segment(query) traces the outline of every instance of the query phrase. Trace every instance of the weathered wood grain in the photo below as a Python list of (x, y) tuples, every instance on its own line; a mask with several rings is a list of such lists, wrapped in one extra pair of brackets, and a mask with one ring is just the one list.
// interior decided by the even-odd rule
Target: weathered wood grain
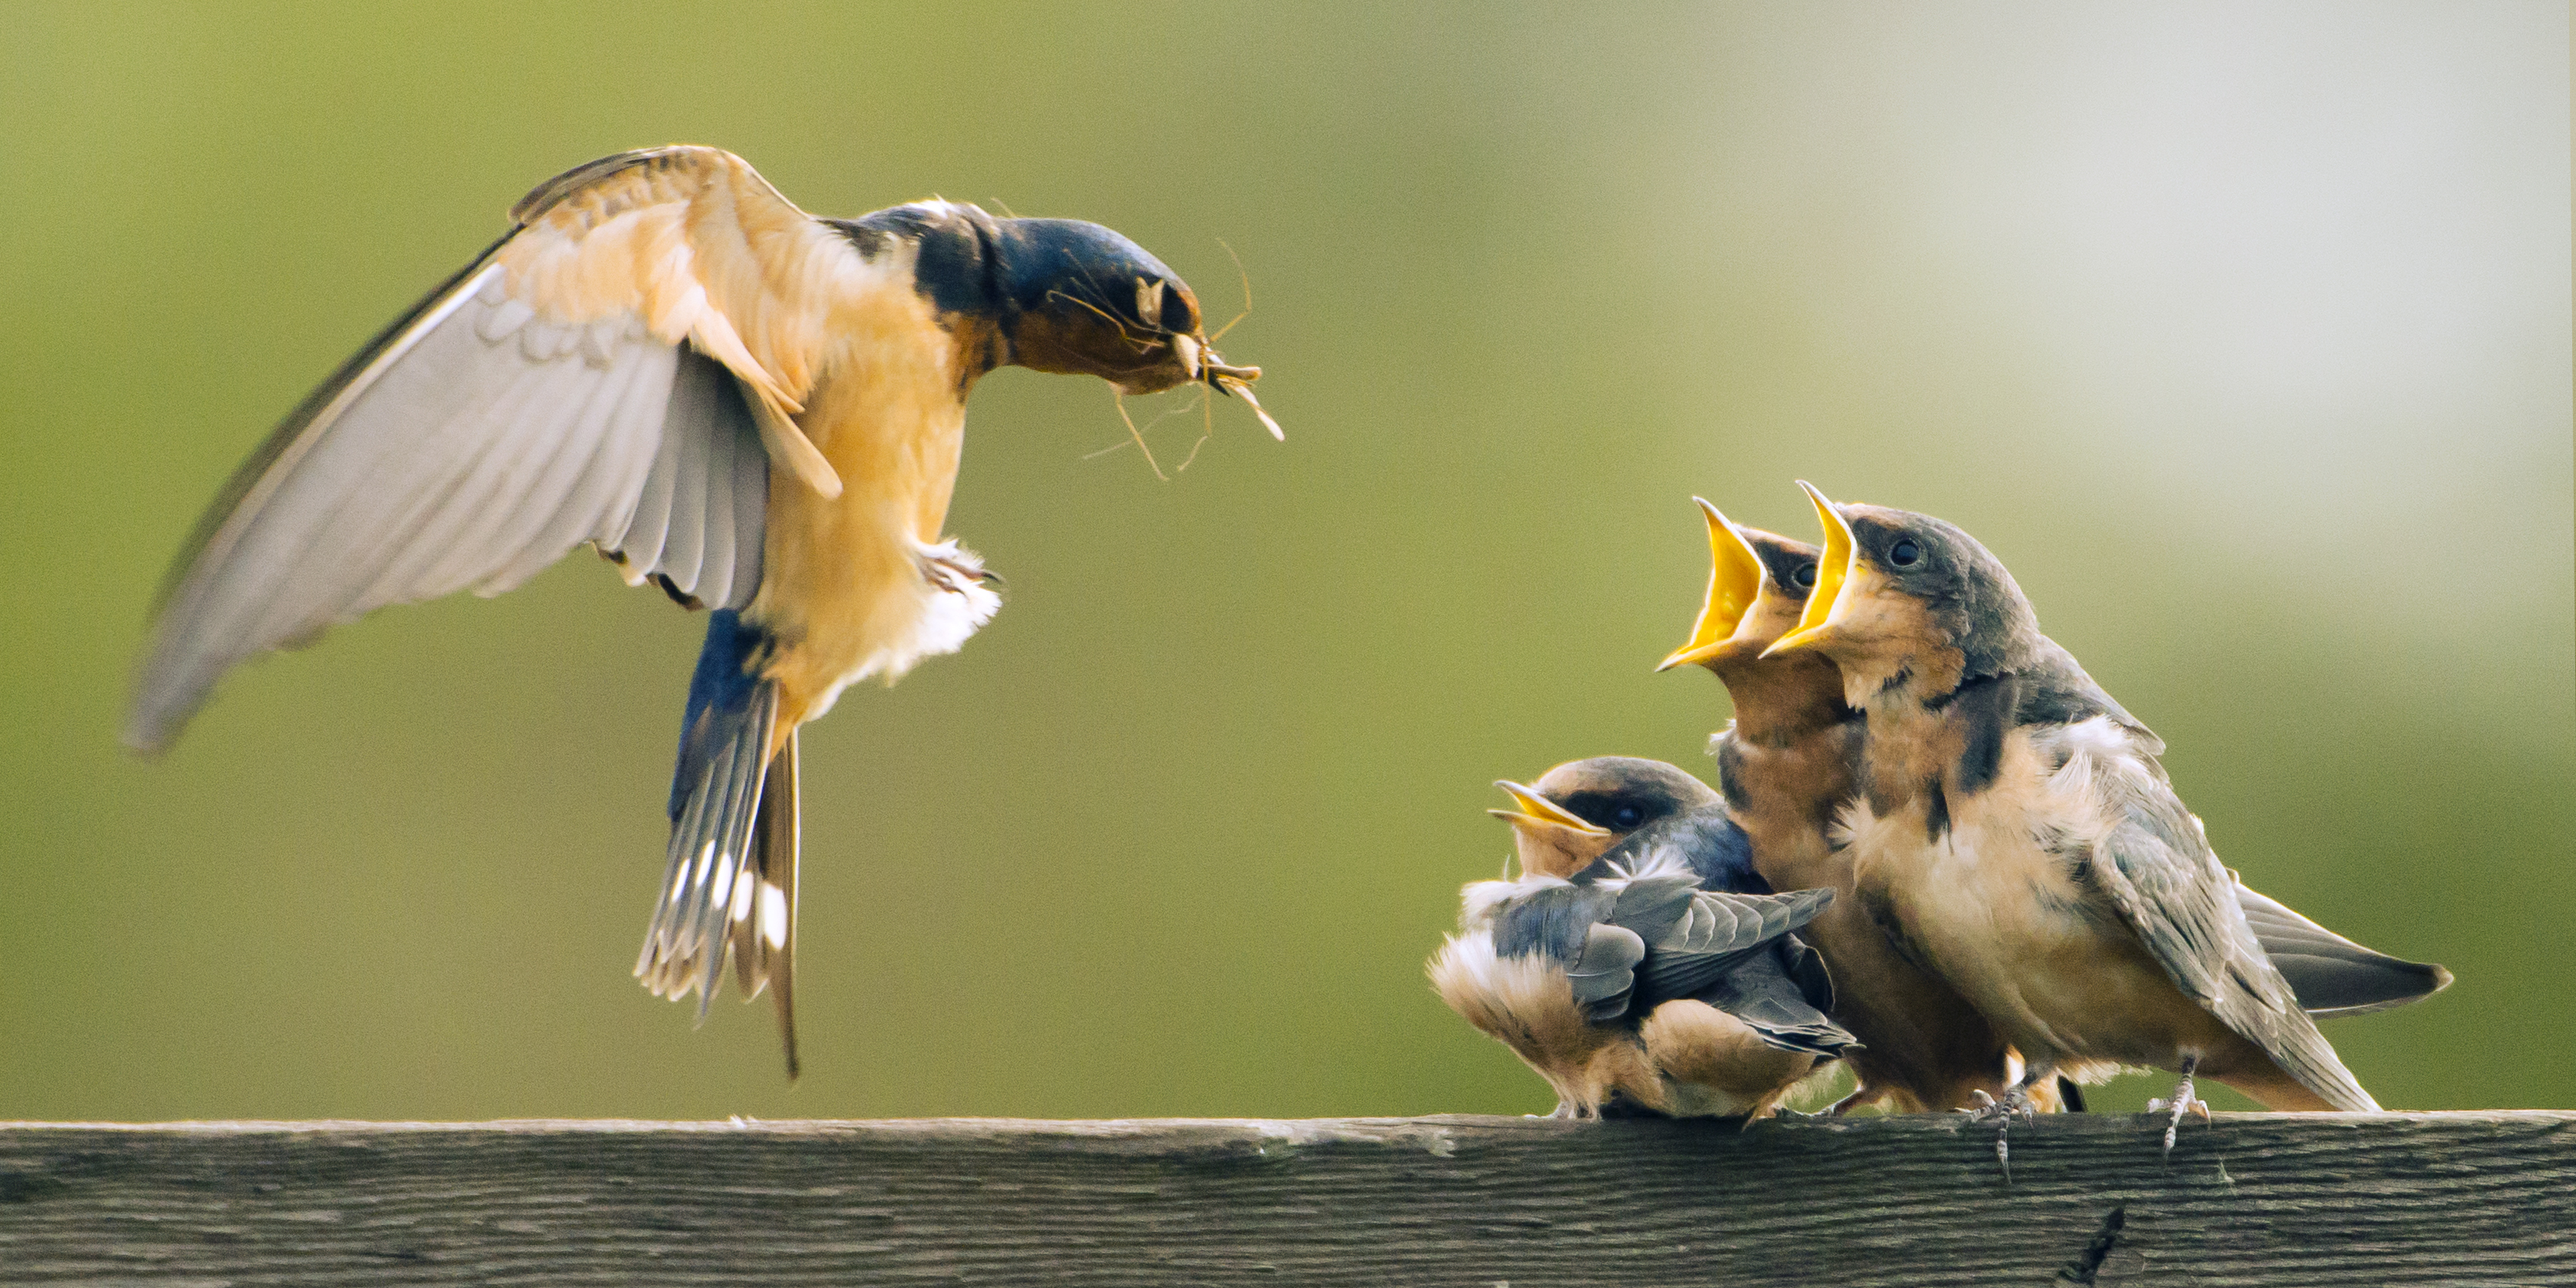
[(293, 1284), (850, 1284), (953, 1280), (992, 1284), (1849, 1285), (2547, 1285), (2576, 1283), (2576, 1114), (2522, 1112), (2403, 1115), (2221, 1115), (2214, 1125), (2187, 1124), (2168, 1168), (2145, 1119), (2077, 1115), (2013, 1127), (2011, 1185), (1995, 1165), (1992, 1128), (1939, 1117), (1733, 1124), (1453, 1118), (1280, 1121), (651, 1123), (0, 1125), (0, 1280), (10, 1283)]

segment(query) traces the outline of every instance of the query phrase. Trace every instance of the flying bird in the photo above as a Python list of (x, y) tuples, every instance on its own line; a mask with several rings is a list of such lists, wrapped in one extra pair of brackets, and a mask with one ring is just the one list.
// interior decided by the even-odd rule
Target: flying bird
[(1436, 990), (1453, 1009), (1515, 1052), (1556, 1089), (1560, 1118), (1626, 1113), (1757, 1118), (1769, 1114), (1796, 1085), (1852, 1047), (1853, 1038), (1825, 1016), (1834, 992), (1821, 964), (1793, 935), (1834, 897), (1828, 890), (1772, 895), (1747, 864), (1744, 840), (1715, 791), (1663, 762), (1606, 757), (1560, 765), (1532, 786), (1500, 783), (1520, 808), (1491, 811), (1514, 825), (1519, 878), (1470, 884), (1463, 892), (1461, 924), (1428, 966)]
[(2179, 1072), (2164, 1141), (2169, 1151), (2184, 1112), (2197, 1108), (2193, 1077), (2212, 1076), (2274, 1109), (2369, 1111), (2379, 1107), (2341, 1062), (2257, 937), (2238, 890), (2157, 761), (2165, 745), (2086, 675), (2071, 654), (2041, 633), (2031, 605), (1998, 559), (1965, 532), (1931, 516), (1859, 504), (1836, 505), (1807, 487), (1827, 535), (1818, 581), (1795, 630), (1769, 645), (1764, 657), (1816, 650), (1837, 664), (1848, 704), (1866, 713), (1860, 796), (1837, 819), (1855, 853), (1856, 894), (1899, 943), (1971, 1002), (2029, 1063), (2022, 1081), (1997, 1109), (2024, 1108), (2029, 1084), (2053, 1073), (2092, 1082), (2130, 1065)]
[[(1799, 933), (1820, 952), (1836, 983), (1834, 1017), (1865, 1044), (1846, 1058), (1861, 1086), (1835, 1108), (1844, 1112), (1883, 1099), (1900, 1112), (1964, 1108), (2005, 1095), (2019, 1080), (2020, 1059), (1972, 1005), (1927, 969), (1905, 958), (1857, 896), (1851, 848), (1834, 843), (1832, 822), (1854, 795), (1863, 717), (1847, 704), (1840, 670), (1818, 649), (1798, 649), (1764, 658), (1764, 650), (1796, 627), (1819, 576), (1820, 548), (1733, 522), (1705, 499), (1693, 498), (1706, 520), (1712, 556), (1711, 582), (1688, 642), (1664, 659), (1659, 670), (1692, 663), (1713, 672), (1728, 688), (1735, 720), (1712, 741), (1721, 790), (1750, 840), (1753, 866), (1774, 889), (1833, 888), (1840, 897)], [(2336, 934), (2242, 884), (2231, 871), (2237, 901), (2258, 941), (2310, 1016), (2355, 1015), (2415, 1001), (2449, 985), (2446, 969), (2384, 955)], [(2038, 1109), (2083, 1108), (2078, 1084), (2060, 1078), (2029, 1089)]]
[(971, 205), (925, 200), (846, 220), (808, 216), (738, 157), (710, 146), (669, 146), (605, 156), (543, 183), (513, 207), (502, 238), (377, 336), (298, 406), (224, 488), (177, 560), (142, 664), (124, 737), (139, 750), (165, 749), (230, 667), (381, 607), (470, 589), (487, 597), (513, 588), (583, 543), (689, 609), (710, 609), (705, 644), (689, 685), (672, 791), (667, 865), (636, 972), (657, 996), (712, 998), (729, 959), (745, 996), (773, 992), (791, 1078), (797, 1069), (792, 993), (799, 845), (797, 731), (859, 679), (893, 680), (924, 657), (955, 651), (999, 606), (980, 558), (942, 533), (959, 464), (967, 398), (979, 376), (1003, 365), (1098, 377), (1129, 394), (1199, 382), (1249, 401), (1259, 369), (1227, 365), (1211, 346), (1196, 296), (1170, 268), (1113, 230), (1081, 221), (994, 217)]

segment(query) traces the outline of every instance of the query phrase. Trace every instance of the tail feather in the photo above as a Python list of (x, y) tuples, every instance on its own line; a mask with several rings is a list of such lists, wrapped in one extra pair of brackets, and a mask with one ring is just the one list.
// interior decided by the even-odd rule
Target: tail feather
[(729, 612), (715, 612), (690, 696), (670, 806), (673, 822), (665, 874), (635, 973), (656, 996), (679, 1000), (696, 991), (702, 1020), (730, 960), (745, 1000), (774, 986), (790, 1077), (798, 1071), (792, 1012), (792, 974), (799, 841), (796, 738), (793, 730), (778, 738), (779, 686), (754, 676), (749, 665), (764, 641), (760, 632)]
[(2402, 1005), (2441, 991), (2453, 981), (2450, 972), (2438, 965), (2408, 961), (2382, 954), (2339, 935), (2240, 883), (2236, 888), (2240, 907), (2267, 956), (2290, 984), (2302, 1009), (2316, 1017), (2355, 1015)]
[(738, 954), (747, 948), (755, 964), (743, 986), (745, 998), (756, 996), (765, 983), (774, 996), (787, 1073), (792, 1080), (800, 1070), (793, 1010), (793, 969), (795, 952), (801, 841), (797, 734), (791, 730), (769, 769), (756, 837), (760, 879), (758, 904), (752, 917), (735, 922)]
[(678, 999), (699, 991), (701, 1016), (719, 983), (735, 920), (747, 919), (759, 900), (754, 836), (776, 710), (776, 687), (764, 681), (738, 710), (711, 709), (700, 718), (701, 732), (721, 741), (707, 757), (670, 836), (668, 874), (637, 972), (657, 995)]

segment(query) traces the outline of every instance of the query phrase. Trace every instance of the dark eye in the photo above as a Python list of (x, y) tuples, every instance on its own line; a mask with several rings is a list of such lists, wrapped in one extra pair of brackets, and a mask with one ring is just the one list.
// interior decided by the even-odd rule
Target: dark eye
[(1803, 589), (1811, 589), (1815, 586), (1817, 578), (1817, 566), (1814, 562), (1800, 565), (1792, 574), (1792, 580), (1795, 585)]
[(1163, 294), (1160, 323), (1165, 330), (1180, 334), (1194, 334), (1200, 326), (1192, 305), (1177, 285), (1166, 282), (1162, 288)]
[(1619, 806), (1612, 815), (1613, 823), (1620, 829), (1632, 829), (1638, 826), (1643, 817), (1643, 811), (1637, 806), (1632, 804)]
[(1907, 539), (1896, 542), (1889, 550), (1889, 562), (1895, 567), (1908, 567), (1918, 562), (1921, 557), (1921, 550), (1914, 541)]

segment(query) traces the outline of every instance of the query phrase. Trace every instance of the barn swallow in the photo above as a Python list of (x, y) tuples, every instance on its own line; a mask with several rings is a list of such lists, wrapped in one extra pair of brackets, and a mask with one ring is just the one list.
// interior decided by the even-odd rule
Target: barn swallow
[[(1675, 767), (1651, 761), (1600, 757), (1557, 767), (1532, 787), (1500, 783), (1520, 808), (1492, 811), (1513, 823), (1524, 870), (1517, 880), (1478, 882), (1465, 888), (1461, 925), (1429, 965), (1435, 988), (1453, 1009), (1524, 1058), (1559, 1094), (1558, 1116), (1589, 1117), (1629, 1110), (1677, 1116), (1765, 1116), (1799, 1083), (1852, 1046), (1853, 1038), (1826, 1017), (1833, 990), (1820, 961), (1792, 934), (1833, 898), (1829, 890), (1773, 895), (1750, 868), (1745, 841), (1717, 794)], [(1575, 872), (1559, 874), (1570, 844), (1597, 852)]]
[(1914, 955), (1975, 1005), (2029, 1063), (2022, 1084), (2058, 1072), (2089, 1082), (2136, 1064), (2180, 1072), (2166, 1131), (2166, 1149), (2187, 1110), (2207, 1111), (2192, 1094), (2194, 1076), (2212, 1076), (2273, 1109), (2371, 1111), (2379, 1107), (2340, 1061), (2254, 933), (2237, 890), (2157, 761), (2165, 744), (2092, 681), (2070, 654), (2040, 632), (2033, 608), (1998, 559), (1962, 530), (1929, 516), (1866, 505), (1837, 505), (1807, 486), (1827, 535), (1817, 585), (1795, 629), (1765, 650), (1766, 657), (1813, 649), (1837, 663), (1848, 703), (1866, 714), (1860, 795), (1839, 819), (1855, 852), (1856, 894)]
[[(1706, 520), (1712, 558), (1709, 588), (1687, 643), (1664, 659), (1658, 670), (1693, 663), (1717, 675), (1732, 699), (1735, 719), (1711, 742), (1725, 799), (1750, 840), (1751, 863), (1773, 889), (1832, 888), (1838, 898), (1800, 933), (1822, 956), (1836, 984), (1833, 1017), (1863, 1043), (1847, 1059), (1860, 1085), (1833, 1109), (1841, 1113), (1882, 1101), (1899, 1113), (1971, 1108), (1979, 1093), (2000, 1097), (2019, 1081), (2020, 1059), (1975, 1008), (1933, 974), (1906, 959), (1854, 896), (1851, 854), (1828, 839), (1833, 817), (1852, 798), (1863, 729), (1862, 715), (1846, 704), (1840, 672), (1821, 652), (1801, 651), (1764, 659), (1763, 650), (1794, 628), (1818, 575), (1819, 548), (1732, 522), (1705, 499), (1693, 498)], [(2057, 1108), (2058, 1089), (2052, 1082), (2035, 1090), (2041, 1103)]]
[(684, 710), (665, 874), (636, 973), (657, 996), (712, 998), (730, 957), (745, 997), (773, 991), (791, 1078), (797, 1069), (791, 993), (799, 854), (797, 731), (858, 679), (894, 680), (922, 658), (955, 651), (999, 606), (979, 558), (942, 533), (959, 464), (967, 397), (979, 377), (1001, 365), (1099, 377), (1128, 394), (1198, 382), (1247, 400), (1259, 369), (1227, 365), (1211, 346), (1194, 293), (1170, 268), (1116, 232), (1087, 222), (993, 217), (974, 206), (924, 200), (845, 221), (808, 216), (730, 152), (675, 145), (608, 156), (547, 181), (511, 209), (509, 231), (315, 389), (235, 475), (186, 544), (163, 594), (124, 737), (139, 750), (164, 749), (230, 667), (390, 604), (511, 589), (582, 543), (689, 609), (713, 609)]
[[(1694, 498), (1707, 521), (1714, 571), (1690, 640), (1658, 669), (1697, 663), (1727, 685), (1736, 719), (1713, 740), (1723, 794), (1750, 838), (1755, 869), (1777, 890), (1831, 886), (1842, 896), (1799, 933), (1821, 953), (1836, 982), (1835, 1018), (1865, 1044), (1848, 1059), (1862, 1085), (1839, 1109), (1886, 1099), (1902, 1112), (1962, 1107), (2004, 1095), (2018, 1080), (2019, 1058), (1959, 993), (1901, 955), (1854, 895), (1851, 854), (1828, 839), (1833, 817), (1851, 797), (1862, 720), (1846, 702), (1840, 672), (1819, 650), (1797, 650), (1765, 659), (1762, 651), (1796, 626), (1817, 577), (1820, 548), (1734, 523), (1704, 499)], [(2239, 883), (2235, 894), (2263, 948), (2312, 1016), (2352, 1015), (2416, 1000), (2449, 984), (2442, 967), (2388, 957), (2343, 938)], [(2033, 1088), (2039, 1107), (2081, 1108), (2081, 1090), (2069, 1080)]]

